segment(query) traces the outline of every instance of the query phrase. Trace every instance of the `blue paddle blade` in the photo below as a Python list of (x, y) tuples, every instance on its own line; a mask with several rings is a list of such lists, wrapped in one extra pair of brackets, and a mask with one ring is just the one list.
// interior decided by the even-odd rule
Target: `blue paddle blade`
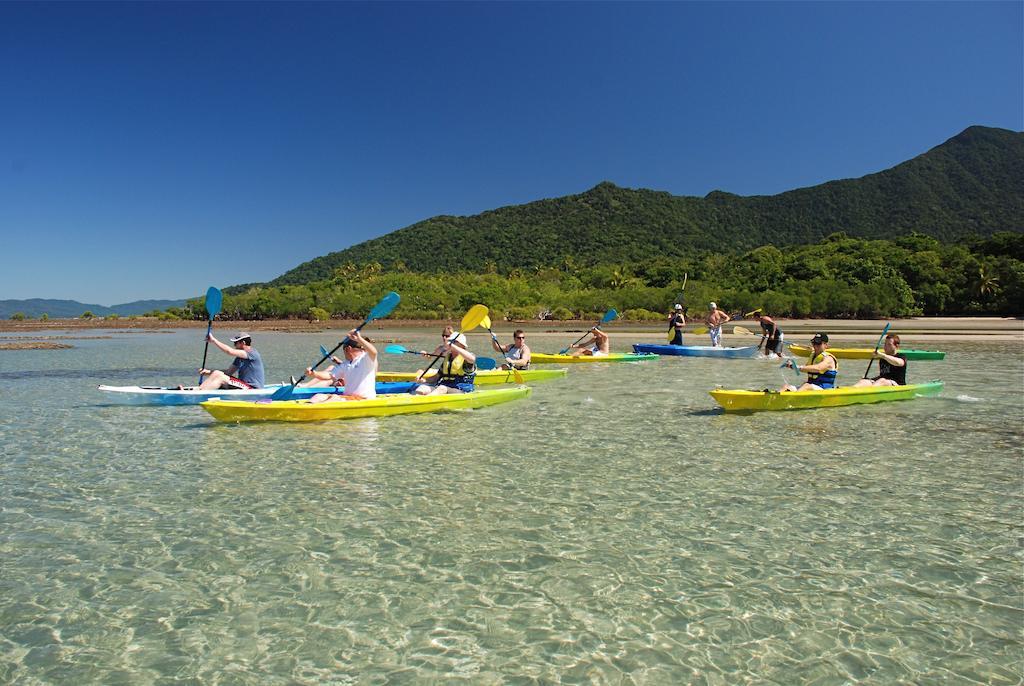
[(368, 319), (376, 319), (384, 317), (391, 313), (400, 301), (400, 297), (398, 293), (394, 292), (389, 292), (370, 312)]
[(330, 353), (326, 348), (325, 346), (321, 345), (319, 349), (321, 353), (322, 357), (326, 358), (329, 357)]
[(602, 319), (602, 324), (613, 320), (617, 318), (618, 314), (616, 310), (613, 308), (606, 313)]
[(207, 290), (205, 305), (208, 315), (208, 319), (210, 320), (214, 319), (221, 310), (222, 302), (222, 294), (220, 290), (212, 286)]
[(389, 345), (385, 348), (385, 352), (389, 354), (401, 354), (411, 352), (404, 347), (395, 343), (394, 345)]
[(486, 371), (487, 370), (492, 370), (497, 368), (497, 362), (493, 358), (483, 357), (476, 357), (476, 366), (478, 370)]

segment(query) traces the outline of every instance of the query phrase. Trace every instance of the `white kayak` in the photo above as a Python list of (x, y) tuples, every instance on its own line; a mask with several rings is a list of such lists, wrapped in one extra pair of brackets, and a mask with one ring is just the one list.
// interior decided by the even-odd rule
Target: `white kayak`
[[(235, 389), (201, 390), (197, 387), (186, 387), (182, 389), (164, 387), (99, 385), (98, 389), (113, 403), (129, 405), (154, 405), (158, 406), (195, 405), (216, 398), (228, 400), (245, 400), (252, 401), (269, 398), (285, 384), (274, 384), (257, 389)], [(320, 387), (297, 387), (292, 390), (289, 399), (307, 398), (318, 393), (342, 392), (344, 388)], [(413, 384), (405, 382), (393, 383), (376, 383), (378, 393), (398, 393), (407, 392)]]

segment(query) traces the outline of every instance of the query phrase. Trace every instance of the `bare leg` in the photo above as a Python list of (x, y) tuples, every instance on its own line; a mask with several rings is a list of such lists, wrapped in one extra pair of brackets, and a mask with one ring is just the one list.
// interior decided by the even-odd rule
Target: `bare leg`
[(229, 377), (220, 370), (213, 370), (210, 375), (205, 378), (198, 388), (201, 390), (219, 390), (223, 384)]

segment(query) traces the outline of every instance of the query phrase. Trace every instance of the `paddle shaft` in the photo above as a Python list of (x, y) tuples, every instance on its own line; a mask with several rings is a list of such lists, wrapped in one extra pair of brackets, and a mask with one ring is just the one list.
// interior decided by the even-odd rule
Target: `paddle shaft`
[[(214, 319), (220, 311), (222, 302), (222, 294), (218, 288), (211, 286), (207, 291), (205, 305), (208, 316), (208, 329), (205, 341), (203, 360), (200, 368), (205, 370), (208, 355), (209, 339), (212, 332), (212, 323)], [(203, 375), (199, 374), (199, 383), (201, 386), (203, 379)]]
[(566, 354), (568, 350), (572, 348), (589, 335), (595, 330), (600, 328), (600, 325), (596, 325), (587, 332), (568, 347), (562, 350), (559, 354)]
[[(209, 338), (212, 332), (212, 319), (210, 319), (208, 323), (208, 328), (204, 350), (203, 360), (202, 362), (201, 369), (206, 369), (206, 364), (209, 345)], [(203, 377), (200, 373), (199, 381), (200, 385), (202, 383)]]
[(879, 339), (874, 349), (873, 355), (869, 362), (863, 377), (864, 379), (868, 378), (874, 358), (882, 344), (890, 327), (891, 323), (887, 322)]
[[(434, 359), (430, 363), (427, 368), (425, 368), (417, 378), (416, 381), (422, 381), (426, 375), (433, 367), (446, 353), (442, 352), (441, 354), (434, 356)], [(460, 334), (460, 332), (454, 332), (451, 338), (449, 338), (448, 343), (450, 345), (455, 342)]]

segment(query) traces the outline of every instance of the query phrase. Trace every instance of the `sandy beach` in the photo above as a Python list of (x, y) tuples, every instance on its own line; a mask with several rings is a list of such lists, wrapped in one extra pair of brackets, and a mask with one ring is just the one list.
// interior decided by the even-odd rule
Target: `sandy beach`
[[(1002, 317), (917, 317), (891, 320), (891, 330), (916, 341), (1024, 341), (1024, 318)], [(12, 334), (7, 340), (78, 338), (77, 333), (107, 331), (120, 333), (165, 331), (206, 327), (206, 321), (171, 321), (139, 317), (114, 319), (62, 319), (13, 321), (0, 319), (0, 333)], [(833, 341), (859, 341), (877, 336), (888, 320), (784, 319), (778, 320), (789, 342), (798, 342), (816, 332), (827, 332)], [(328, 322), (294, 320), (214, 321), (215, 334), (241, 330), (267, 332), (304, 332), (345, 331), (362, 323), (356, 320), (332, 320)], [(535, 333), (583, 332), (593, 323), (584, 321), (503, 321), (494, 323), (494, 329), (498, 334), (520, 328)], [(623, 345), (631, 338), (648, 335), (662, 336), (664, 327), (661, 323), (620, 320), (605, 326), (614, 341)], [(373, 322), (367, 327), (368, 331), (391, 329), (432, 329), (458, 321), (385, 319)], [(738, 342), (751, 337), (731, 334), (736, 325), (756, 333), (759, 327), (753, 320), (738, 320), (723, 327), (727, 337)], [(698, 319), (687, 324), (687, 332), (704, 325)]]

